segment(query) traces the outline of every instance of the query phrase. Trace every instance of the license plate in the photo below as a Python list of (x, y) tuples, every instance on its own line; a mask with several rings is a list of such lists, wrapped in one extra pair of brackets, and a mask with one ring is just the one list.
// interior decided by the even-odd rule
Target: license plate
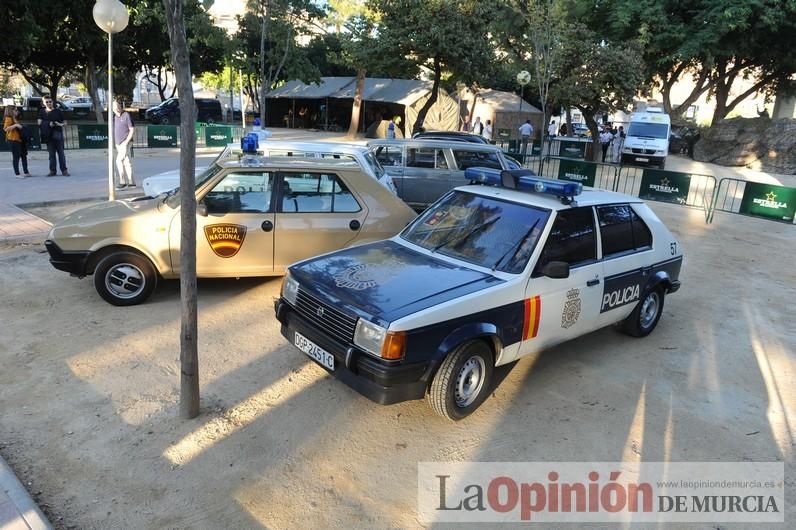
[(334, 356), (298, 332), (295, 332), (294, 343), (300, 350), (323, 366), (332, 371), (334, 370)]
[(644, 158), (638, 157), (635, 159), (639, 162), (649, 162), (649, 160), (648, 158)]

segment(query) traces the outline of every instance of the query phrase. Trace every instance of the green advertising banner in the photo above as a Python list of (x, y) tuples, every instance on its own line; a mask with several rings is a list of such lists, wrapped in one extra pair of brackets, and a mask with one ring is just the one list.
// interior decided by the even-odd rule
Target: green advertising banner
[(594, 162), (567, 160), (560, 160), (557, 178), (560, 180), (564, 180), (581, 183), (584, 186), (594, 187), (596, 175), (597, 166)]
[(226, 126), (207, 126), (205, 129), (205, 145), (209, 147), (223, 147), (232, 142), (233, 140), (232, 127)]
[[(36, 125), (25, 125), (26, 132), (28, 135), (29, 140), (26, 148), (30, 151), (37, 151), (42, 149), (40, 138), (40, 131)], [(6, 141), (4, 133), (0, 133), (0, 151), (10, 151), (10, 147)]]
[(77, 125), (78, 133), (78, 144), (80, 149), (100, 149), (108, 147), (108, 132), (106, 126), (98, 125)]
[(739, 213), (783, 221), (793, 222), (796, 214), (796, 188), (758, 183), (746, 182)]
[(568, 158), (585, 159), (586, 142), (567, 140), (561, 140), (559, 143), (559, 156)]
[(644, 169), (642, 174), (641, 187), (639, 193), (639, 197), (644, 199), (681, 204), (686, 204), (690, 188), (691, 176), (685, 173), (661, 170), (648, 169)]
[(177, 147), (177, 126), (173, 125), (147, 125), (147, 146), (151, 148), (172, 147)]

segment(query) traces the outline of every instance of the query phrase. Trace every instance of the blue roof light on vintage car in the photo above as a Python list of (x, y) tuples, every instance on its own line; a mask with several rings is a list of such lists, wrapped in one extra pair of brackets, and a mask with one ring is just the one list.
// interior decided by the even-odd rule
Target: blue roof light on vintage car
[(250, 133), (245, 136), (241, 138), (241, 150), (246, 154), (256, 154), (259, 147), (258, 135), (254, 133)]
[(582, 193), (582, 184), (573, 182), (564, 182), (557, 180), (538, 177), (531, 171), (526, 169), (512, 170), (501, 170), (490, 168), (476, 167), (465, 169), (465, 178), (471, 182), (514, 189), (521, 191), (548, 194), (558, 197), (565, 204), (574, 204), (574, 197)]

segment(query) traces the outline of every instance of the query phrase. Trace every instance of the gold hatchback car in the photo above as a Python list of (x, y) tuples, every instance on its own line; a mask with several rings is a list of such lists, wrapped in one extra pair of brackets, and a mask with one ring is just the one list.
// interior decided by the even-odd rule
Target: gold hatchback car
[[(292, 262), (345, 247), (391, 237), (404, 228), (417, 214), (385, 186), (362, 171), (356, 162), (346, 160), (246, 157), (239, 160), (226, 160), (214, 163), (197, 177), (195, 191), (197, 202), (197, 277), (241, 277), (281, 275)], [(178, 278), (180, 271), (180, 191), (175, 190), (158, 196), (111, 201), (73, 212), (53, 227), (45, 243), (53, 267), (79, 277), (94, 275), (94, 286), (102, 298), (114, 305), (125, 306), (141, 303), (153, 292), (159, 279)]]

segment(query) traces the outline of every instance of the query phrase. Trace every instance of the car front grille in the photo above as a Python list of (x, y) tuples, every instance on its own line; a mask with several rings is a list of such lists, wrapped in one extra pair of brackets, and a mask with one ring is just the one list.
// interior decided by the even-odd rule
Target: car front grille
[(347, 315), (335, 308), (318, 300), (303, 289), (299, 288), (297, 297), (296, 308), (297, 312), (306, 320), (321, 331), (337, 340), (346, 344), (352, 343), (354, 335), (357, 319)]
[(642, 154), (651, 155), (655, 153), (655, 149), (648, 149), (632, 148), (632, 152), (635, 154)]

